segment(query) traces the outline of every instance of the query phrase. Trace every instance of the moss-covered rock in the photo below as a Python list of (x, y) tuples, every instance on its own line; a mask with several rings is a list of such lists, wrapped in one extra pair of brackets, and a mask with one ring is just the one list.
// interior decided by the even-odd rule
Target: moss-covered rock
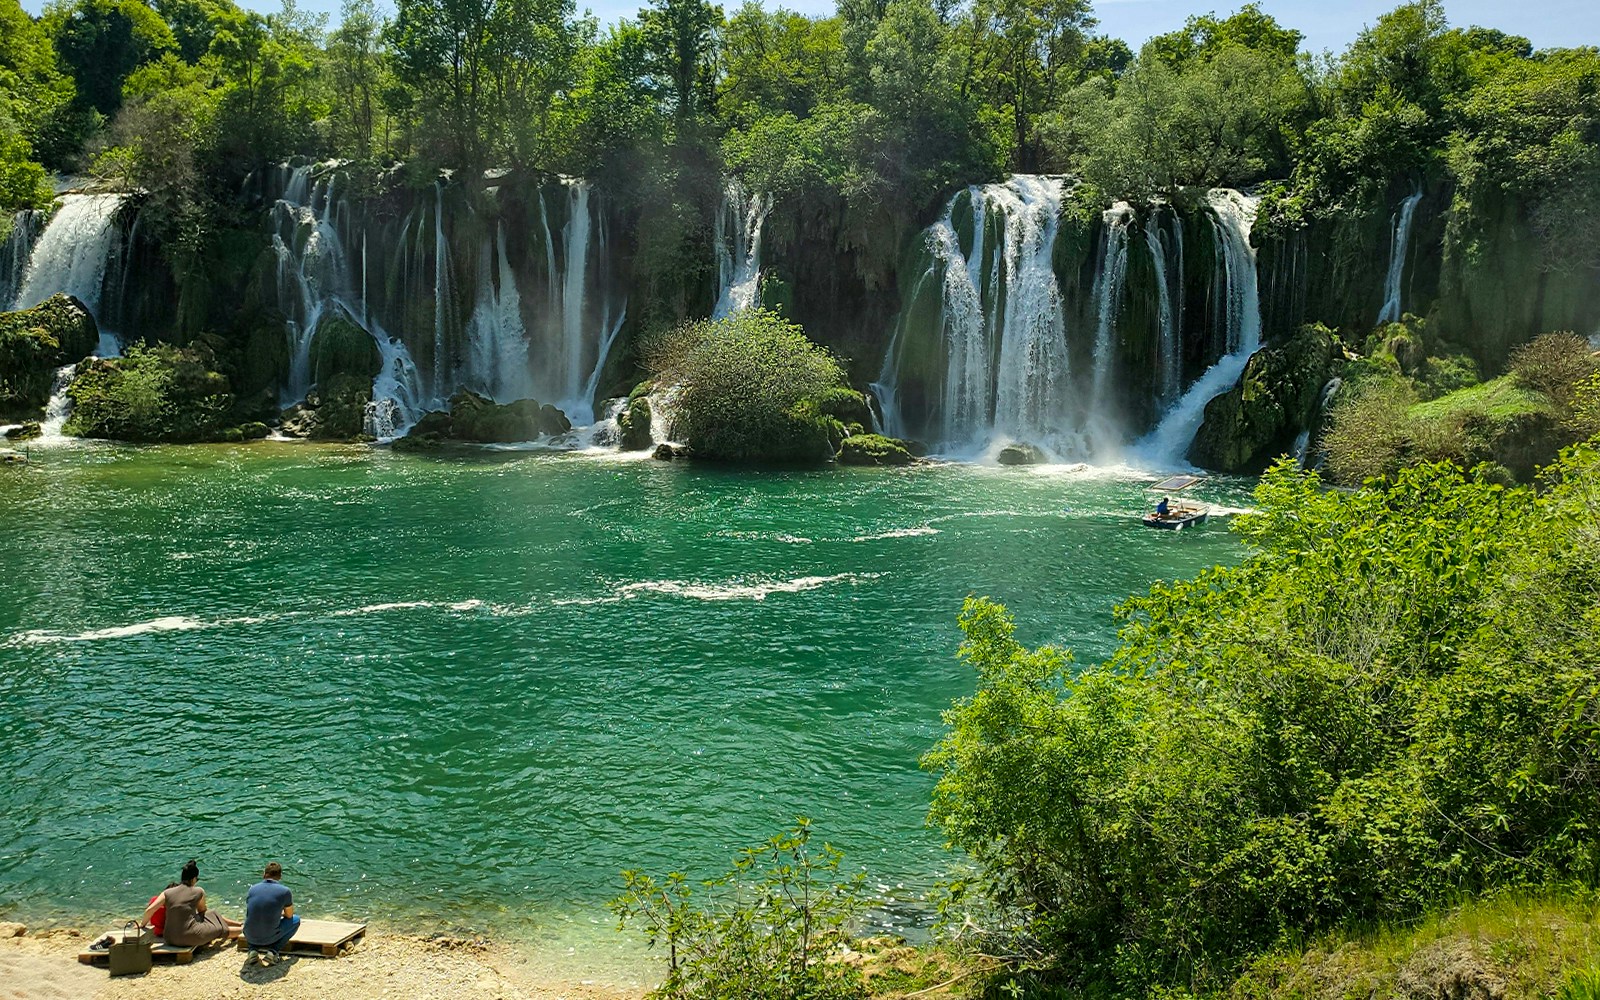
[(397, 445), (413, 449), (456, 442), (477, 443), (509, 443), (568, 433), (572, 426), (565, 414), (554, 406), (531, 399), (518, 400), (508, 404), (500, 404), (464, 388), (451, 398), (449, 412), (435, 411), (424, 415)]
[(31, 309), (0, 314), (0, 419), (24, 419), (41, 416), (49, 398), (56, 370), (92, 354), (98, 340), (98, 329), (93, 318), (80, 301), (68, 295), (58, 294)]
[(1255, 473), (1266, 467), (1275, 457), (1287, 451), (1298, 434), (1309, 426), (1317, 412), (1321, 389), (1331, 375), (1336, 343), (1333, 333), (1322, 325), (1310, 324), (1288, 339), (1265, 347), (1250, 359), (1238, 385), (1209, 402), (1200, 428), (1189, 451), (1189, 460), (1203, 467), (1230, 473)]
[(336, 375), (315, 387), (303, 402), (284, 411), (282, 429), (287, 436), (326, 441), (348, 441), (371, 440), (366, 431), (366, 417), (371, 398), (371, 380), (345, 374)]
[(623, 451), (641, 451), (649, 449), (653, 443), (652, 428), (652, 415), (648, 397), (639, 397), (630, 399), (617, 418), (620, 431), (620, 446)]
[(912, 464), (915, 459), (905, 443), (896, 439), (876, 434), (856, 434), (845, 438), (841, 443), (836, 459), (842, 465), (872, 466), (900, 466)]
[(382, 359), (371, 335), (341, 315), (328, 317), (320, 323), (310, 344), (311, 375), (313, 382), (320, 383), (341, 373), (370, 381), (378, 374), (382, 364)]

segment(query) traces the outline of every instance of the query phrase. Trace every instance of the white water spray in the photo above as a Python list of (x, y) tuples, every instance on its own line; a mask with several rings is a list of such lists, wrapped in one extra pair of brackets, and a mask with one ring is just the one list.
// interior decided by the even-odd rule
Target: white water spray
[(1377, 325), (1395, 322), (1401, 318), (1403, 301), (1402, 284), (1407, 249), (1413, 225), (1415, 210), (1423, 195), (1418, 189), (1406, 198), (1391, 220), (1391, 254), (1385, 282), (1385, 300), (1377, 319)]
[(758, 299), (763, 227), (772, 208), (772, 199), (764, 193), (750, 193), (738, 179), (730, 178), (725, 182), (723, 198), (719, 206), (715, 222), (714, 242), (719, 274), (719, 294), (711, 318), (720, 319), (752, 307)]
[(1153, 463), (1169, 467), (1186, 465), (1186, 455), (1202, 421), (1207, 403), (1236, 384), (1250, 358), (1260, 346), (1261, 317), (1255, 253), (1250, 244), (1250, 233), (1256, 214), (1257, 200), (1232, 190), (1219, 189), (1208, 192), (1208, 202), (1213, 212), (1218, 254), (1224, 268), (1220, 276), (1224, 300), (1228, 352), (1202, 375), (1170, 408), (1159, 424), (1137, 447)]

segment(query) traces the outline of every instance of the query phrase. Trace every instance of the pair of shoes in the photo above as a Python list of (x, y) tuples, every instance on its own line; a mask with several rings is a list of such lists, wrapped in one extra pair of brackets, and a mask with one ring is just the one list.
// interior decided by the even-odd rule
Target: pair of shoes
[(252, 949), (251, 956), (262, 967), (267, 967), (273, 964), (277, 958), (276, 953), (270, 950), (263, 950), (258, 953)]

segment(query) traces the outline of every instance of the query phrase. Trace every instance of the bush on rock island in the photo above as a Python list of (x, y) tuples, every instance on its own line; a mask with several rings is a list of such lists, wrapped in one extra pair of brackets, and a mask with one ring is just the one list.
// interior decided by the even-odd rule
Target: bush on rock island
[(821, 464), (833, 459), (835, 445), (845, 437), (843, 423), (822, 408), (841, 390), (847, 391), (842, 367), (832, 354), (809, 340), (802, 329), (770, 311), (755, 309), (715, 321), (696, 321), (679, 327), (650, 344), (644, 356), (657, 384), (681, 386), (675, 430), (696, 457), (726, 462)]
[(288, 436), (324, 441), (349, 441), (372, 440), (366, 429), (366, 413), (371, 400), (371, 378), (342, 373), (325, 378), (307, 394), (306, 399), (283, 412), (282, 431)]
[(166, 344), (130, 346), (121, 358), (91, 359), (80, 364), (66, 391), (74, 409), (63, 429), (68, 435), (126, 441), (179, 443), (235, 441), (266, 436), (266, 425), (254, 422), (241, 424), (228, 378), (215, 370), (216, 360), (209, 348), (201, 344), (182, 348)]

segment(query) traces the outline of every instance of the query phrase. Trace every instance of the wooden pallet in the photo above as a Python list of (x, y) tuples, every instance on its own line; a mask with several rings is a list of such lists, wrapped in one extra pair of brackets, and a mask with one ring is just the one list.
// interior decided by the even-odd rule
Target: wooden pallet
[(325, 920), (302, 919), (299, 928), (283, 950), (285, 954), (304, 954), (331, 957), (338, 955), (341, 949), (363, 939), (368, 924)]
[[(173, 964), (180, 965), (188, 964), (193, 961), (195, 954), (206, 946), (181, 947), (168, 944), (156, 937), (152, 946), (152, 958), (157, 961), (171, 960)], [(78, 961), (83, 964), (109, 966), (109, 950), (90, 950), (86, 944), (78, 956)], [(121, 940), (122, 932), (119, 927), (109, 932), (115, 940)], [(97, 940), (106, 936), (102, 934), (91, 940)]]

